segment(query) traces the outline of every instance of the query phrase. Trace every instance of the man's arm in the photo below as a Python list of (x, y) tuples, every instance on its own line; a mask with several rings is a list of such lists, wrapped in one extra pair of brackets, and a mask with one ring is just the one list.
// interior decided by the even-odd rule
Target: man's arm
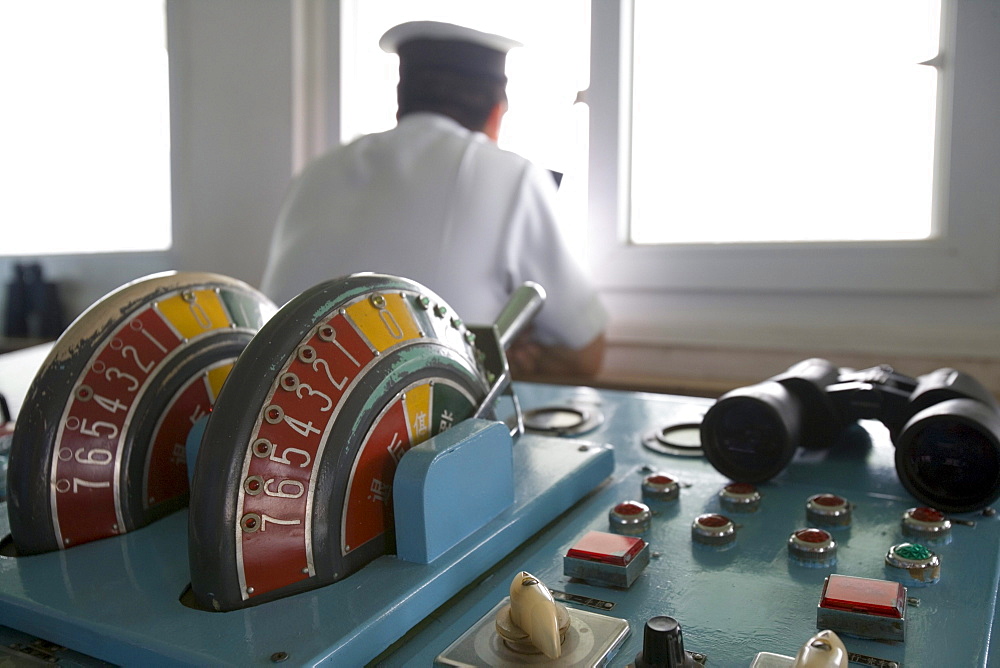
[(602, 365), (606, 344), (605, 337), (603, 333), (581, 348), (577, 349), (561, 346), (544, 346), (530, 339), (530, 333), (518, 338), (511, 346), (507, 354), (513, 376), (518, 379), (526, 379), (543, 380), (547, 377), (561, 377), (584, 380), (592, 378), (597, 374)]

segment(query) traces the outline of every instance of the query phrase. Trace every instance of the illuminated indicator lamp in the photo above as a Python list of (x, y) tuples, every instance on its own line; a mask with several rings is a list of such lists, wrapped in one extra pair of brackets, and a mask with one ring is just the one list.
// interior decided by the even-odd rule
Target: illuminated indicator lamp
[(851, 505), (845, 498), (829, 493), (813, 495), (807, 500), (806, 509), (807, 522), (812, 526), (835, 527), (849, 526), (852, 519), (852, 510)]
[(756, 512), (760, 504), (761, 496), (757, 489), (754, 485), (747, 483), (730, 483), (723, 488), (719, 494), (720, 503), (723, 508), (731, 512), (744, 513)]
[(597, 585), (627, 588), (632, 584), (649, 562), (649, 545), (641, 538), (597, 531), (590, 531), (568, 550), (564, 558), (564, 575)]
[(610, 529), (613, 533), (633, 536), (645, 534), (649, 529), (651, 521), (651, 511), (646, 504), (631, 499), (618, 504), (609, 511), (609, 521)]
[(809, 567), (827, 567), (835, 564), (837, 546), (831, 535), (827, 531), (816, 528), (805, 528), (793, 532), (787, 541), (788, 557), (797, 564)]
[(672, 501), (677, 499), (679, 495), (679, 487), (678, 482), (667, 474), (658, 472), (649, 475), (644, 478), (642, 485), (642, 494), (644, 499), (654, 501)]
[(717, 514), (704, 514), (695, 518), (692, 524), (691, 532), (693, 541), (699, 544), (717, 547), (728, 546), (734, 542), (736, 537), (736, 531), (734, 523), (727, 517)]
[(902, 520), (902, 531), (905, 536), (917, 539), (925, 543), (935, 545), (947, 544), (951, 539), (951, 533), (952, 523), (938, 510), (928, 507), (909, 508), (904, 514)]
[(941, 566), (939, 557), (934, 553), (922, 545), (914, 543), (901, 543), (890, 548), (885, 557), (885, 569), (888, 577), (910, 587), (920, 587), (935, 584), (940, 580), (940, 574)]
[(817, 628), (831, 630), (839, 634), (884, 641), (903, 641), (905, 634), (906, 608), (906, 589), (901, 583), (833, 574), (826, 578), (817, 612)]

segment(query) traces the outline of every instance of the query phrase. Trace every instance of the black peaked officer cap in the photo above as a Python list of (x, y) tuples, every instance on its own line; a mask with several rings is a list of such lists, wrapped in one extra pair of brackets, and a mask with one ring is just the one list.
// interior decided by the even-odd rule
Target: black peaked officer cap
[(384, 52), (398, 54), (400, 59), (400, 76), (425, 70), (440, 71), (451, 71), (503, 83), (506, 82), (505, 63), (507, 51), (522, 44), (504, 37), (452, 24), (432, 21), (417, 21), (400, 24), (388, 30), (378, 42)]

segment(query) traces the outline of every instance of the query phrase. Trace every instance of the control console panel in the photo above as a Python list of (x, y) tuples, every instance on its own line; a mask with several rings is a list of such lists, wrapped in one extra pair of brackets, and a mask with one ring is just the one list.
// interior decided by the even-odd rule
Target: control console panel
[[(56, 553), (0, 558), (0, 603), (6, 643), (30, 648), (24, 634), (42, 638), (56, 657), (60, 650), (115, 663), (151, 660), (173, 663), (271, 664), (366, 663), (388, 666), (431, 665), (481, 665), (469, 636), (485, 618), (492, 639), (496, 612), (510, 596), (511, 581), (521, 572), (531, 573), (567, 610), (584, 613), (584, 632), (603, 651), (594, 665), (626, 666), (642, 660), (647, 625), (676, 621), (686, 657), (703, 665), (750, 666), (763, 654), (792, 656), (820, 629), (833, 629), (843, 642), (854, 666), (990, 665), (990, 637), (994, 628), (1000, 548), (1000, 521), (992, 509), (950, 516), (918, 505), (896, 479), (891, 445), (880, 425), (864, 423), (848, 431), (836, 449), (801, 453), (778, 477), (758, 486), (732, 484), (705, 461), (676, 425), (696, 424), (711, 400), (536, 384), (514, 384), (531, 429), (512, 447), (559, 453), (584, 450), (613, 453), (614, 465), (598, 475), (570, 465), (568, 476), (590, 476), (590, 492), (506, 548), (473, 549), (476, 572), (460, 576), (470, 582), (429, 611), (385, 621), (373, 599), (403, 600), (456, 574), (449, 555), (391, 572), (380, 559), (339, 583), (241, 610), (213, 613), (184, 606), (180, 599), (188, 580), (186, 511), (182, 510), (135, 532)], [(352, 633), (371, 634), (372, 643), (340, 655), (335, 645), (343, 618)], [(515, 463), (513, 475), (545, 478), (546, 466), (559, 467), (543, 457)], [(526, 665), (581, 665), (568, 660), (528, 654), (521, 657)], [(67, 616), (99, 614), (93, 622), (67, 622)], [(566, 504), (543, 490), (536, 494), (547, 504)], [(493, 472), (481, 469), (473, 474), (489, 480)], [(522, 512), (519, 500), (508, 513)]]
[[(1000, 520), (992, 504), (1000, 485), (1000, 410), (956, 371), (910, 379), (878, 369), (852, 375), (815, 359), (770, 382), (713, 400), (510, 381), (504, 349), (545, 297), (539, 286), (523, 285), (493, 326), (469, 327), (426, 287), (398, 277), (362, 273), (315, 286), (278, 310), (257, 291), (232, 279), (210, 274), (163, 274), (130, 283), (94, 305), (54, 345), (23, 396), (11, 396), (17, 423), (0, 425), (0, 465), (10, 466), (0, 512), (0, 652), (17, 660), (89, 665), (359, 665), (733, 666), (814, 668), (990, 665), (1000, 570)], [(31, 372), (0, 362), (0, 380)], [(852, 408), (847, 418), (831, 408), (838, 400)], [(819, 433), (814, 450), (794, 448)]]

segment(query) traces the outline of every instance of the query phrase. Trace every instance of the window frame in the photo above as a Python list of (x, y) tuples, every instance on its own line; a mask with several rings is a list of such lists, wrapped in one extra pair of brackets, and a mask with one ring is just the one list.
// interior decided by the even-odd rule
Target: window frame
[(1000, 118), (988, 110), (1000, 108), (1000, 90), (990, 76), (997, 49), (989, 33), (996, 23), (976, 20), (983, 3), (943, 0), (942, 31), (935, 162), (933, 233), (930, 239), (895, 241), (687, 244), (633, 245), (627, 239), (628, 214), (631, 75), (631, 39), (633, 0), (592, 2), (591, 83), (588, 98), (591, 110), (590, 207), (588, 231), (588, 264), (598, 285), (606, 291), (675, 291), (679, 290), (924, 294), (980, 294), (995, 291), (1000, 276), (995, 227), (997, 199), (991, 195), (1000, 158)]

